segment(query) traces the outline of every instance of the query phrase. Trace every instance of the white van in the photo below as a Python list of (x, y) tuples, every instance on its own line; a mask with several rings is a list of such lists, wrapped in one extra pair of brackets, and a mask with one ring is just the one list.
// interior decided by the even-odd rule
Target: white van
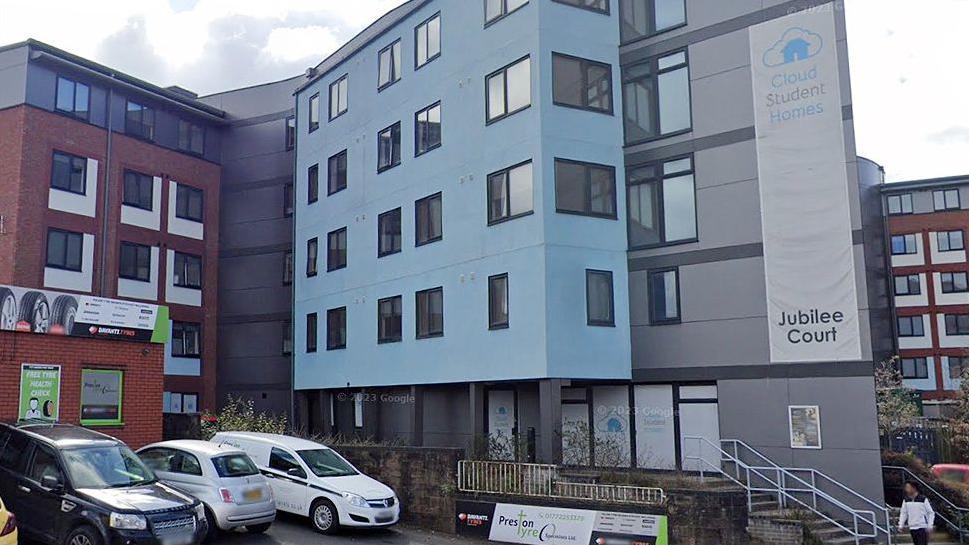
[(363, 474), (332, 449), (311, 441), (281, 435), (247, 432), (219, 432), (210, 440), (215, 443), (229, 445), (244, 451), (252, 459), (267, 478), (273, 491), (278, 510), (310, 517), (315, 529), (322, 533), (331, 533), (341, 526), (354, 527), (386, 527), (398, 523), (400, 510), (398, 498), (391, 488)]

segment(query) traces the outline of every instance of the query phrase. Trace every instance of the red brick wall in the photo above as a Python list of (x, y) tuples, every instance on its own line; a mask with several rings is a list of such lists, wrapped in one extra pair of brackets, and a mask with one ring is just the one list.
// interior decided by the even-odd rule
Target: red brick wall
[(162, 439), (162, 401), (161, 396), (163, 379), (164, 345), (154, 344), (52, 336), (0, 331), (0, 421), (14, 421), (18, 414), (21, 365), (25, 363), (61, 365), (61, 383), (59, 416), (61, 422), (78, 424), (80, 412), (80, 389), (81, 372), (83, 368), (116, 369), (124, 371), (123, 383), (122, 426), (93, 428), (116, 437), (136, 448)]
[(21, 262), (15, 253), (18, 247), (14, 236), (19, 216), (20, 186), (19, 182), (22, 158), (23, 108), (11, 108), (0, 111), (0, 215), (3, 219), (0, 234), (0, 282), (16, 276), (15, 268)]

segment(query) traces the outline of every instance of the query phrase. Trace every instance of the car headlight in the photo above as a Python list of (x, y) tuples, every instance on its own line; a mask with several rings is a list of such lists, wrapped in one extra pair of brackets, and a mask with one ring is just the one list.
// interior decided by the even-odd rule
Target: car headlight
[(347, 492), (343, 492), (343, 497), (349, 504), (353, 506), (365, 508), (369, 506), (364, 498), (358, 495)]
[(199, 520), (203, 520), (207, 518), (206, 517), (205, 508), (203, 504), (199, 503), (195, 508), (195, 512), (196, 516)]
[(111, 512), (109, 519), (109, 524), (111, 528), (126, 530), (143, 530), (147, 529), (147, 520), (143, 515), (117, 513)]

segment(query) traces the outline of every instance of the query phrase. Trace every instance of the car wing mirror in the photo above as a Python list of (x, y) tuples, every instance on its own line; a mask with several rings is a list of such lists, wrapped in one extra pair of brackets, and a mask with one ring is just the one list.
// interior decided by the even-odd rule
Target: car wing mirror
[(294, 467), (287, 470), (287, 474), (290, 476), (299, 477), (305, 477), (305, 473), (299, 468), (298, 467)]
[(64, 486), (60, 479), (56, 476), (52, 475), (44, 475), (41, 480), (41, 486), (46, 489), (56, 494), (60, 494), (64, 492)]

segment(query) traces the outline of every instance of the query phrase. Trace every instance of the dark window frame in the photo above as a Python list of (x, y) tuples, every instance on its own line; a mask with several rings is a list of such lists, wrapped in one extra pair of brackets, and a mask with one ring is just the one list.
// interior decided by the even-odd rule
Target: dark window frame
[[(896, 320), (896, 326), (899, 338), (920, 338), (925, 336), (923, 317), (919, 314), (914, 316), (898, 316)], [(910, 325), (906, 328), (902, 328), (903, 321), (907, 321)], [(910, 331), (909, 333), (903, 333), (903, 329), (906, 329)], [(920, 334), (915, 334), (916, 330), (920, 330)], [(915, 327), (917, 323), (919, 327)]]
[[(378, 61), (377, 66), (378, 72), (377, 76), (378, 86), (378, 93), (390, 87), (401, 80), (403, 71), (402, 66), (403, 62), (402, 39), (398, 38), (378, 52)], [(390, 64), (389, 68), (390, 80), (382, 84), (380, 82), (383, 55), (389, 52)], [(397, 66), (393, 50), (394, 46), (398, 48), (398, 55), (401, 61), (401, 66)]]
[(623, 34), (623, 1), (620, 0), (618, 5), (620, 29), (620, 45), (627, 45), (651, 38), (678, 29), (685, 27), (689, 24), (689, 14), (686, 8), (686, 1), (682, 0), (684, 5), (684, 18), (683, 22), (658, 30), (656, 28), (656, 15), (655, 0), (643, 0), (643, 2), (648, 2), (648, 11), (649, 16), (647, 25), (649, 30), (643, 35), (627, 39)]
[[(343, 350), (347, 348), (348, 325), (347, 324), (347, 306), (328, 309), (326, 315), (326, 351)], [(335, 343), (333, 325), (333, 321), (335, 317), (342, 318), (342, 332), (339, 332), (340, 336), (340, 340)]]
[[(886, 205), (889, 215), (909, 215), (914, 213), (913, 198), (912, 193), (899, 193), (901, 194), (888, 195), (886, 199)], [(899, 212), (891, 212), (893, 199), (897, 199)], [(906, 197), (907, 199), (908, 210), (906, 212)]]
[(307, 206), (316, 203), (319, 199), (319, 164), (317, 163), (307, 168)]
[[(204, 155), (206, 139), (206, 127), (183, 119), (178, 119), (178, 150), (193, 155), (200, 156)], [(187, 126), (187, 146), (183, 146), (183, 126)], [(197, 149), (195, 148), (196, 138), (196, 129), (201, 140)]]
[[(697, 201), (696, 168), (693, 154), (687, 154), (627, 168), (626, 190), (627, 218), (627, 238), (630, 242), (629, 250), (640, 250), (694, 243), (699, 241), (699, 215), (697, 211)], [(693, 176), (694, 233), (693, 237), (683, 239), (667, 240), (665, 214), (664, 183), (667, 179), (681, 177), (687, 175)], [(632, 216), (628, 210), (631, 200), (630, 194), (633, 187), (656, 184), (657, 188), (655, 193), (657, 197), (657, 220), (659, 224), (661, 241), (656, 243), (633, 245), (632, 240)], [(669, 174), (665, 172), (664, 165), (685, 159), (690, 159), (690, 169), (676, 171)], [(635, 182), (631, 182), (631, 174), (642, 168), (653, 168), (654, 176)]]
[[(965, 356), (947, 356), (947, 361), (948, 373), (950, 380), (962, 380), (969, 369), (969, 357)], [(958, 373), (953, 373), (954, 369), (958, 369)], [(954, 366), (954, 359), (958, 362)]]
[[(488, 277), (488, 316), (489, 330), (495, 330), (508, 329), (510, 326), (510, 286), (508, 273), (503, 273), (494, 275)], [(505, 315), (503, 320), (495, 315), (495, 309), (493, 305), (493, 298), (496, 281), (504, 281), (503, 292), (505, 311)]]
[[(154, 176), (146, 174), (130, 169), (125, 169), (123, 174), (122, 203), (123, 205), (132, 207), (147, 211), (154, 211)], [(143, 203), (130, 200), (127, 194), (128, 182), (129, 176), (131, 176), (138, 188), (139, 193), (138, 198), (144, 197), (142, 184), (147, 182), (150, 191), (148, 193), (150, 200), (148, 207), (143, 206)]]
[(949, 336), (962, 336), (969, 335), (969, 314), (944, 314), (945, 335)]
[[(899, 371), (903, 379), (919, 380), (920, 379), (928, 379), (928, 372), (927, 357), (912, 357), (908, 358), (900, 358), (899, 363)], [(912, 365), (915, 372), (911, 374), (906, 374), (906, 362), (911, 362)]]
[[(328, 121), (331, 122), (337, 119), (347, 113), (349, 108), (349, 73), (346, 73), (331, 83), (330, 82), (328, 96), (329, 100), (328, 105)], [(341, 111), (340, 109), (340, 85), (344, 83), (345, 81), (347, 99)], [(337, 111), (335, 115), (333, 109), (333, 97), (334, 89), (336, 90), (337, 106)]]
[[(204, 264), (201, 256), (178, 251), (174, 251), (172, 276), (173, 286), (188, 289), (196, 289), (201, 290), (204, 282)], [(187, 268), (183, 267), (182, 275), (185, 279), (181, 281), (176, 281), (175, 276), (178, 266), (178, 262), (180, 255), (184, 266), (188, 266), (192, 262), (197, 261), (199, 266), (199, 280), (198, 284), (190, 284), (188, 278), (189, 274), (183, 274)]]
[[(892, 234), (889, 241), (890, 243), (890, 251), (892, 256), (901, 255), (918, 255), (918, 237), (922, 236), (920, 233), (908, 233), (906, 234)], [(901, 238), (903, 242), (905, 252), (895, 252), (895, 246), (894, 242), (896, 238)], [(908, 242), (910, 236), (913, 243), (910, 249)]]
[[(944, 189), (933, 190), (933, 207), (934, 211), (949, 211), (961, 209), (961, 196), (958, 189), (954, 188), (948, 188)], [(937, 198), (941, 194), (943, 205), (942, 209), (938, 207)], [(951, 193), (955, 195), (955, 201), (954, 205), (950, 205), (949, 198)]]
[[(415, 221), (415, 247), (425, 246), (443, 240), (443, 232), (444, 228), (443, 221), (443, 192), (438, 192), (427, 196), (417, 200), (414, 205)], [(420, 210), (421, 206), (427, 205), (428, 224), (424, 230), (428, 232), (433, 222), (430, 221), (430, 208), (429, 203), (434, 200), (440, 201), (440, 234), (433, 236), (426, 237), (422, 236), (431, 233), (422, 233), (422, 228), (420, 220)]]
[(288, 151), (295, 149), (296, 139), (296, 133), (297, 129), (296, 118), (294, 115), (286, 116), (284, 127), (285, 132), (284, 137), (285, 150)]
[(484, 12), (484, 28), (487, 28), (508, 17), (512, 14), (517, 12), (527, 6), (531, 0), (527, 0), (517, 7), (511, 10), (508, 10), (508, 0), (499, 0), (502, 5), (501, 13), (491, 19), (488, 19), (487, 5), (489, 0), (483, 0)]
[[(88, 159), (84, 157), (54, 149), (52, 153), (51, 166), (51, 178), (50, 187), (57, 190), (79, 195), (86, 195), (86, 191), (87, 163)], [(67, 160), (69, 172), (67, 188), (57, 184), (57, 171), (55, 167), (58, 156), (62, 157)], [(81, 162), (80, 190), (72, 188), (73, 182), (73, 174), (76, 160)]]
[(281, 355), (286, 356), (292, 355), (294, 351), (294, 337), (293, 324), (291, 320), (286, 320), (281, 323), (282, 330), (281, 335), (282, 339), (281, 348)]
[[(150, 282), (151, 272), (151, 246), (127, 241), (122, 241), (120, 245), (119, 254), (119, 278), (135, 281), (146, 282)], [(134, 273), (127, 273), (126, 270), (131, 268), (125, 266), (125, 253), (124, 251), (126, 247), (131, 249), (135, 252), (134, 257), (135, 261), (133, 265)], [(147, 275), (144, 277), (139, 276), (138, 271), (142, 268), (140, 262), (143, 256), (146, 260)], [(141, 255), (144, 251), (144, 256)]]
[[(308, 133), (312, 133), (320, 128), (320, 93), (317, 92), (309, 98), (308, 105)], [(314, 121), (314, 112), (316, 118)]]
[[(623, 67), (621, 82), (621, 95), (623, 102), (623, 136), (624, 146), (628, 147), (691, 133), (694, 127), (692, 95), (692, 83), (690, 79), (690, 54), (687, 48), (682, 48), (663, 53)], [(687, 101), (689, 105), (689, 127), (665, 133), (661, 133), (660, 104), (661, 98), (658, 92), (658, 85), (652, 85), (654, 92), (651, 96), (650, 109), (650, 119), (654, 125), (651, 129), (655, 130), (656, 134), (637, 140), (630, 140), (626, 126), (626, 84), (642, 78), (627, 77), (627, 70), (649, 63), (649, 77), (657, 83), (660, 75), (685, 68), (687, 72)], [(675, 55), (684, 53), (684, 62), (663, 69), (659, 69), (659, 60)]]
[[(328, 196), (333, 195), (348, 188), (348, 149), (345, 149), (340, 152), (328, 158), (327, 163), (327, 182)], [(342, 157), (342, 186), (338, 176), (334, 177), (334, 162), (337, 161), (337, 173), (339, 173), (339, 162)], [(336, 177), (337, 183), (333, 184)]]
[[(615, 314), (615, 289), (614, 276), (612, 271), (593, 269), (585, 269), (586, 296), (587, 326), (606, 327), (616, 327)], [(592, 317), (591, 278), (596, 275), (607, 276), (609, 280), (610, 306), (610, 320), (594, 320)]]
[(282, 285), (287, 286), (292, 285), (295, 275), (295, 258), (293, 253), (290, 249), (284, 253), (283, 274)]
[[(331, 272), (346, 268), (348, 263), (348, 230), (346, 226), (332, 231), (327, 234), (327, 272)], [(333, 247), (334, 237), (336, 237), (338, 243), (342, 235), (343, 246), (342, 250)], [(335, 253), (342, 251), (342, 262), (338, 259), (334, 259)]]
[[(317, 236), (307, 240), (307, 248), (306, 277), (314, 277), (318, 275), (319, 269), (318, 265), (319, 257), (319, 242)], [(313, 259), (310, 259), (311, 253), (310, 248), (315, 248)]]
[[(402, 252), (403, 243), (402, 220), (402, 208), (398, 207), (379, 214), (377, 223), (378, 231), (377, 255), (378, 259), (384, 257)], [(385, 218), (393, 217), (396, 214), (397, 222), (397, 243), (395, 248), (392, 244), (390, 251), (383, 248), (382, 239), (383, 241), (382, 225)]]
[[(55, 82), (55, 92), (54, 111), (78, 119), (85, 121), (90, 121), (91, 99), (91, 86), (68, 77), (57, 75)], [(72, 89), (72, 95), (71, 99), (72, 109), (68, 110), (58, 108), (58, 104), (60, 96), (60, 81), (62, 80), (71, 83)], [(87, 89), (87, 102), (86, 109), (81, 116), (77, 109), (77, 89), (79, 85)]]
[[(937, 248), (940, 253), (945, 252), (950, 252), (965, 251), (965, 234), (963, 230), (951, 230), (949, 231), (940, 231), (936, 232), (936, 238)], [(958, 238), (959, 242), (958, 247), (953, 247), (952, 240), (953, 242), (952, 235), (958, 233), (959, 237)], [(947, 248), (943, 249), (943, 235), (945, 239), (945, 245)]]
[[(486, 178), (487, 190), (487, 200), (486, 204), (487, 208), (488, 225), (492, 226), (519, 218), (534, 214), (534, 167), (532, 159), (528, 159), (519, 163), (491, 173)], [(531, 178), (532, 206), (530, 210), (511, 215), (512, 203), (511, 180), (510, 173), (515, 170), (526, 165), (532, 165), (533, 169)], [(497, 176), (503, 176), (504, 180), (505, 192), (507, 196), (507, 215), (503, 215), (499, 217), (493, 217), (491, 204), (493, 199), (492, 186), (492, 179)]]
[[(203, 343), (202, 324), (198, 322), (191, 322), (172, 320), (172, 344), (171, 353), (173, 357), (196, 359), (201, 359), (203, 350)], [(196, 343), (196, 353), (186, 351), (185, 344), (185, 332), (194, 332), (197, 338)], [(176, 327), (181, 327), (182, 348), (180, 352), (176, 353), (175, 347)]]
[[(557, 106), (611, 116), (615, 116), (615, 90), (613, 84), (613, 73), (611, 64), (563, 53), (552, 51), (552, 82), (553, 104)], [(578, 61), (582, 75), (582, 91), (581, 95), (584, 103), (588, 102), (589, 76), (589, 67), (595, 67), (606, 68), (609, 87), (609, 108), (605, 109), (594, 107), (587, 104), (577, 105), (562, 101), (555, 97), (555, 57), (574, 61)]]
[[(442, 337), (444, 336), (444, 301), (443, 286), (417, 291), (415, 294), (415, 327), (416, 339), (424, 339)], [(421, 314), (422, 310), (421, 305), (421, 297), (430, 297), (434, 293), (439, 293), (441, 300), (441, 326), (439, 330), (431, 330), (421, 333)], [(428, 316), (428, 321), (431, 319)]]
[[(74, 272), (83, 272), (84, 244), (84, 233), (50, 227), (47, 232), (45, 251), (45, 267)], [(62, 263), (54, 262), (53, 264), (50, 260), (51, 235), (56, 233), (64, 236), (64, 251), (61, 259)], [(80, 240), (80, 248), (78, 254), (78, 260), (76, 268), (69, 261), (69, 249), (70, 243), (75, 240)]]
[(580, 2), (587, 1), (589, 0), (552, 0), (553, 2), (567, 6), (607, 16), (611, 14), (611, 0), (602, 0), (605, 4), (605, 8), (601, 8), (585, 5), (580, 5)]
[[(156, 110), (149, 106), (127, 99), (125, 107), (125, 134), (132, 137), (148, 141), (154, 142), (156, 134)], [(133, 112), (139, 112), (139, 118), (136, 122), (131, 119)], [(132, 105), (137, 107), (136, 111), (131, 109)], [(149, 118), (146, 122), (146, 117)]]
[(293, 217), (295, 206), (294, 193), (294, 187), (292, 183), (288, 183), (283, 185), (283, 218)]
[[(394, 168), (401, 164), (403, 154), (402, 149), (401, 122), (398, 121), (379, 131), (377, 135), (377, 173), (379, 174)], [(382, 134), (390, 132), (392, 148), (390, 154), (391, 163), (386, 164), (381, 164), (381, 142)]]
[[(403, 299), (402, 295), (397, 295), (379, 299), (377, 303), (377, 340), (378, 344), (388, 344), (402, 342), (403, 338)], [(385, 318), (395, 319), (398, 320), (396, 335), (393, 331), (388, 334), (384, 327), (384, 322)], [(384, 306), (389, 304), (391, 313), (385, 316), (383, 312)], [(399, 312), (395, 311), (399, 308)]]
[(313, 353), (317, 352), (318, 346), (318, 316), (316, 312), (306, 314), (306, 330), (305, 349), (306, 353)]
[[(485, 113), (486, 127), (533, 107), (533, 92), (531, 79), (532, 75), (531, 55), (525, 55), (510, 63), (486, 75), (484, 79), (485, 83)], [(507, 70), (526, 60), (529, 60), (529, 103), (513, 111), (509, 111), (508, 106), (508, 81)], [(490, 97), (490, 87), (489, 83), (491, 79), (499, 74), (503, 74), (504, 85), (503, 90), (504, 113), (494, 117), (489, 117)]]
[[(948, 271), (939, 273), (940, 285), (940, 289), (942, 294), (957, 293), (965, 293), (969, 292), (969, 275), (964, 271)], [(960, 274), (963, 280), (961, 284), (967, 287), (964, 289), (956, 289), (956, 282), (955, 277)], [(949, 278), (948, 282), (946, 278), (947, 274)], [(947, 284), (949, 285), (949, 289), (946, 288)]]
[[(443, 19), (441, 15), (441, 11), (437, 12), (414, 27), (414, 68), (415, 72), (428, 64), (441, 57), (443, 50)], [(438, 52), (434, 55), (428, 55), (422, 64), (418, 57), (419, 48), (417, 46), (419, 38), (419, 29), (423, 27), (427, 27), (436, 17), (439, 21), (438, 26)], [(428, 46), (430, 42), (428, 39), (425, 45), (426, 53), (429, 53)], [(425, 36), (430, 36), (429, 30)]]
[[(205, 202), (203, 189), (188, 185), (178, 182), (176, 185), (176, 196), (175, 217), (181, 219), (199, 223), (203, 223), (204, 219), (204, 210)], [(199, 202), (199, 207), (200, 213), (197, 217), (191, 214), (191, 198), (197, 195)], [(190, 202), (184, 205), (180, 205), (183, 194)]]
[[(893, 294), (896, 296), (904, 296), (921, 295), (921, 278), (919, 274), (902, 274), (893, 276)], [(904, 279), (908, 290), (907, 292), (900, 292), (898, 288), (898, 279)], [(912, 292), (913, 278), (915, 283), (915, 291)]]
[[(664, 268), (649, 270), (647, 274), (647, 290), (650, 325), (658, 326), (663, 325), (673, 325), (682, 323), (682, 315), (681, 288), (679, 272), (679, 267), (666, 267)], [(674, 273), (674, 279), (676, 286), (676, 318), (661, 318), (656, 315), (656, 309), (653, 300), (653, 286), (654, 278), (668, 274), (670, 272)]]
[[(612, 220), (618, 220), (618, 203), (616, 174), (617, 170), (615, 166), (558, 157), (555, 157), (553, 163), (553, 180), (556, 195), (555, 212), (565, 214)], [(555, 173), (555, 166), (559, 163), (586, 167), (585, 173), (586, 195), (585, 203), (587, 212), (565, 209), (560, 207), (558, 201), (558, 179)], [(591, 211), (593, 199), (592, 192), (592, 168), (608, 170), (611, 174), (612, 182), (612, 193), (611, 204), (613, 212), (609, 214), (600, 213)]]
[[(442, 103), (439, 99), (437, 102), (415, 113), (414, 134), (414, 157), (419, 157), (443, 146), (443, 112)], [(438, 141), (432, 145), (423, 146), (420, 137), (420, 118), (422, 114), (427, 114), (428, 118), (427, 125), (430, 126), (429, 116), (431, 111), (437, 107), (439, 119)], [(430, 134), (429, 129), (425, 129), (425, 136)], [(430, 142), (429, 137), (426, 141)]]

